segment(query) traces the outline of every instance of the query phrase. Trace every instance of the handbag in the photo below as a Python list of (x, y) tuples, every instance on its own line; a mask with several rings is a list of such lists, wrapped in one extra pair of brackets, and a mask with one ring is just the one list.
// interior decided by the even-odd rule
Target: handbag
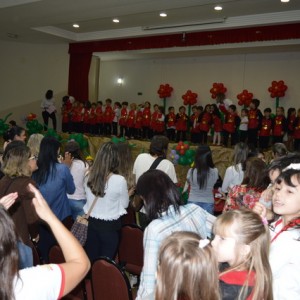
[(84, 246), (86, 242), (87, 238), (88, 222), (89, 217), (95, 204), (98, 197), (96, 196), (90, 208), (87, 213), (81, 216), (77, 216), (77, 217), (74, 223), (71, 228), (71, 232), (79, 242), (82, 246)]

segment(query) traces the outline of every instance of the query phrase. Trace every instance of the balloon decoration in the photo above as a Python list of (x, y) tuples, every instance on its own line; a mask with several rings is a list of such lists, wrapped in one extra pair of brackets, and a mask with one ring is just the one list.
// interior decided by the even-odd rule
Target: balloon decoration
[[(173, 161), (174, 162), (175, 160), (175, 164), (184, 165), (189, 165), (193, 163), (195, 154), (195, 150), (191, 149), (190, 150), (189, 142), (187, 141), (184, 142), (180, 141), (175, 148), (171, 152), (170, 157)], [(175, 153), (174, 151), (175, 149)]]
[(210, 93), (213, 95), (211, 96), (214, 100), (216, 98), (218, 94), (225, 94), (227, 92), (227, 88), (225, 87), (223, 83), (213, 83), (213, 85), (211, 89), (210, 88)]
[[(56, 138), (58, 141), (62, 141), (62, 137), (59, 135), (58, 134), (55, 130), (51, 128), (52, 129), (48, 129), (46, 133), (44, 134), (45, 138), (46, 136), (50, 137), (49, 136)], [(35, 121), (37, 120), (33, 120), (33, 122)]]
[(243, 92), (237, 95), (237, 99), (239, 100), (238, 103), (240, 106), (248, 107), (250, 104), (253, 98), (253, 93), (247, 92), (249, 91), (245, 89), (245, 90), (241, 91)]
[[(88, 143), (87, 139), (85, 139), (82, 133), (78, 133), (80, 134), (72, 134), (70, 135), (68, 140), (72, 140), (76, 141), (79, 145), (81, 150), (87, 149), (88, 147)], [(47, 134), (49, 132), (49, 128), (48, 130)]]
[(170, 97), (173, 90), (173, 88), (168, 84), (161, 84), (157, 92), (160, 98), (164, 100), (164, 110), (166, 110), (166, 98)]
[(125, 142), (127, 140), (123, 137), (119, 138), (115, 136), (114, 135), (111, 139), (111, 143), (112, 142), (115, 144), (117, 144), (121, 142)]
[(187, 91), (183, 96), (182, 94), (183, 103), (184, 105), (188, 105), (188, 117), (190, 117), (191, 113), (191, 106), (197, 103), (198, 94), (191, 91), (192, 90), (187, 90)]
[(178, 162), (179, 156), (176, 151), (175, 149), (172, 149), (170, 153), (169, 158), (175, 166), (176, 164), (177, 166)]
[(285, 84), (283, 80), (279, 80), (281, 81), (272, 81), (271, 85), (268, 89), (268, 90), (270, 93), (271, 98), (276, 98), (276, 109), (279, 105), (279, 98), (284, 97), (285, 95), (285, 93), (288, 87)]
[(33, 134), (40, 133), (42, 133), (43, 129), (43, 125), (37, 121), (37, 115), (33, 113), (29, 113), (25, 118), (27, 131), (29, 136)]
[(183, 187), (180, 185), (178, 185), (178, 188), (181, 196), (181, 200), (182, 200), (184, 204), (186, 204), (188, 200), (189, 196), (189, 192), (187, 191), (183, 192)]
[(6, 122), (8, 118), (8, 117), (12, 115), (12, 113), (10, 113), (3, 118), (5, 119), (0, 119), (0, 133), (1, 137), (9, 128), (9, 126), (10, 125), (6, 124)]

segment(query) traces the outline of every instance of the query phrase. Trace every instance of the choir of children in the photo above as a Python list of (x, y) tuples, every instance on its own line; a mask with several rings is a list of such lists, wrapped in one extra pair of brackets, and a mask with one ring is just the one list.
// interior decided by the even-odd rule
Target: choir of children
[(170, 141), (177, 141), (190, 139), (192, 143), (201, 144), (208, 144), (208, 136), (212, 136), (211, 144), (216, 145), (221, 145), (221, 138), (224, 146), (228, 146), (230, 137), (230, 146), (234, 145), (238, 142), (247, 142), (254, 147), (258, 146), (263, 150), (267, 149), (271, 144), (286, 141), (289, 149), (300, 150), (300, 109), (297, 113), (296, 108), (289, 108), (286, 119), (283, 107), (277, 107), (275, 117), (270, 108), (265, 108), (263, 114), (259, 111), (260, 100), (253, 99), (248, 108), (242, 108), (240, 115), (237, 111), (237, 107), (233, 104), (227, 106), (223, 103), (205, 105), (204, 111), (202, 106), (193, 106), (191, 116), (187, 115), (185, 106), (180, 106), (177, 114), (173, 106), (169, 107), (165, 116), (164, 108), (156, 104), (151, 108), (151, 103), (147, 101), (143, 104), (129, 103), (125, 101), (121, 103), (116, 101), (113, 105), (111, 99), (107, 99), (103, 107), (101, 100), (96, 103), (74, 101), (72, 103), (64, 96), (62, 110), (62, 132), (68, 132), (89, 133), (95, 135), (112, 135), (121, 137), (151, 139), (153, 135), (166, 135)]

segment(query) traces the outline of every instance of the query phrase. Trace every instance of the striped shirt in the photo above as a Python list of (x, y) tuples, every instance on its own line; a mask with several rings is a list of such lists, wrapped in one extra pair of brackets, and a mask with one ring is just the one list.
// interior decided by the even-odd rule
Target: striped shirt
[(174, 207), (170, 206), (167, 212), (162, 213), (161, 217), (151, 222), (145, 230), (143, 243), (144, 247), (144, 263), (138, 294), (136, 299), (140, 300), (154, 292), (155, 286), (155, 274), (157, 269), (159, 248), (163, 240), (174, 232), (179, 231), (185, 231), (194, 232), (200, 235), (202, 238), (211, 237), (212, 226), (216, 218), (208, 213), (199, 206), (192, 204), (188, 204), (180, 207), (180, 213), (176, 213)]

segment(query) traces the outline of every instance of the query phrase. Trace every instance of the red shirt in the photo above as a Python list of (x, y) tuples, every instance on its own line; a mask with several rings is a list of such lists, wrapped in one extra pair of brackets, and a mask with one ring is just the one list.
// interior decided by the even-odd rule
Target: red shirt
[(257, 109), (250, 109), (248, 114), (248, 118), (249, 122), (248, 123), (248, 129), (257, 129), (259, 125), (259, 112), (261, 112)]
[(142, 127), (143, 113), (143, 112), (139, 110), (137, 113), (136, 117), (135, 128), (140, 129)]
[(103, 123), (112, 123), (115, 114), (111, 106), (106, 106), (105, 109), (103, 119)]
[(126, 126), (128, 114), (128, 109), (126, 108), (122, 108), (120, 114), (119, 125), (122, 126)]
[(150, 108), (144, 108), (143, 112), (143, 116), (142, 125), (145, 127), (150, 127), (151, 117), (151, 112)]
[(176, 130), (183, 131), (187, 131), (187, 122), (188, 118), (186, 114), (184, 113), (178, 113), (176, 116)]
[(96, 123), (102, 123), (103, 121), (103, 114), (102, 107), (96, 107), (95, 113), (96, 115)]
[(175, 127), (175, 119), (176, 117), (175, 113), (172, 112), (166, 115), (166, 120), (167, 128)]
[(294, 123), (294, 138), (296, 139), (300, 139), (300, 118), (298, 117), (297, 117)]
[(213, 114), (212, 119), (214, 126), (214, 132), (221, 132), (223, 128), (223, 126), (221, 118), (216, 115), (214, 115)]
[(273, 136), (282, 136), (284, 133), (285, 117), (281, 115), (280, 116), (276, 116), (274, 120), (273, 127)]
[(261, 127), (259, 131), (259, 136), (269, 136), (271, 135), (272, 125), (272, 120), (273, 119), (269, 118), (268, 119), (264, 117), (262, 118)]
[(211, 121), (211, 117), (212, 118), (210, 113), (206, 112), (203, 114), (202, 114), (199, 126), (199, 128), (201, 131), (208, 132), (210, 128)]
[(135, 127), (136, 111), (137, 110), (130, 110), (128, 114), (127, 121), (127, 125), (129, 128), (133, 128)]

